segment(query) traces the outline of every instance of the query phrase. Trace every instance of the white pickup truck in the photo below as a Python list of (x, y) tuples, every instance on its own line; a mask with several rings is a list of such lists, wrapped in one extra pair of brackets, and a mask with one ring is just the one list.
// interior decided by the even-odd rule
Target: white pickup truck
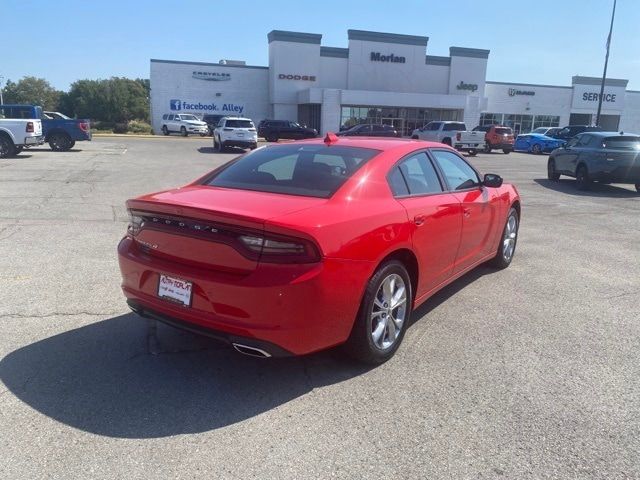
[(21, 152), (24, 147), (39, 145), (45, 141), (42, 132), (42, 123), (40, 119), (7, 119), (0, 117), (0, 158), (4, 158), (15, 155)]
[(465, 123), (453, 121), (433, 121), (421, 128), (413, 131), (410, 138), (442, 143), (451, 146), (460, 151), (465, 151), (473, 156), (480, 150), (484, 149), (485, 143), (484, 132), (467, 131)]

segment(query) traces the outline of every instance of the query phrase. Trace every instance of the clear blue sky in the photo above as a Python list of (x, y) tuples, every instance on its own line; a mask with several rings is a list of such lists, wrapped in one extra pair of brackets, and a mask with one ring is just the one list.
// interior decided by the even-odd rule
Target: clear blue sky
[[(601, 76), (612, 0), (551, 0), (515, 1), (441, 0), (405, 1), (348, 0), (298, 1), (154, 0), (58, 0), (0, 0), (3, 46), (0, 50), (0, 75), (13, 80), (29, 75), (47, 78), (56, 88), (65, 89), (76, 79), (118, 76), (149, 78), (149, 58), (217, 62), (220, 58), (240, 59), (254, 65), (268, 65), (267, 33), (273, 29), (323, 33), (322, 45), (347, 47), (347, 28), (429, 36), (428, 55), (448, 55), (449, 45), (490, 49), (487, 80), (570, 85), (572, 75)], [(608, 77), (629, 79), (629, 89), (640, 90), (640, 12), (638, 0), (618, 0)]]

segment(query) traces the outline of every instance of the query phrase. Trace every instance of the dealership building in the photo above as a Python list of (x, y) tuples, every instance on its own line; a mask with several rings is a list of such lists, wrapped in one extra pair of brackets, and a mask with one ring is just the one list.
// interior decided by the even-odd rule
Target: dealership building
[[(486, 81), (486, 72), (490, 50), (452, 46), (447, 56), (428, 55), (428, 37), (355, 30), (348, 30), (348, 48), (321, 45), (322, 35), (316, 34), (274, 30), (268, 34), (269, 66), (249, 66), (240, 61), (222, 60), (218, 63), (209, 63), (154, 59), (150, 60), (151, 115), (154, 131), (161, 131), (163, 114), (180, 113), (232, 115), (251, 118), (256, 123), (263, 119), (291, 120), (314, 128), (323, 133), (358, 123), (380, 123), (393, 125), (405, 135), (432, 120), (463, 120), (470, 129), (477, 125), (500, 124), (510, 126), (518, 133), (524, 133), (538, 127), (594, 123), (600, 91), (600, 78), (573, 76), (569, 85), (563, 86)], [(603, 98), (601, 124), (606, 129), (640, 132), (640, 92), (626, 89), (628, 80), (607, 78)]]

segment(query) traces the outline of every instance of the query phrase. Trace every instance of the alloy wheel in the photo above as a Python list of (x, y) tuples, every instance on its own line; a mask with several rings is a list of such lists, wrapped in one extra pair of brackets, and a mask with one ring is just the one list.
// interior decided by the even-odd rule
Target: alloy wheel
[(509, 263), (513, 256), (515, 248), (517, 236), (517, 219), (515, 215), (510, 215), (507, 222), (504, 233), (503, 237), (503, 241), (502, 254), (505, 261)]
[(371, 338), (375, 347), (381, 350), (386, 350), (393, 346), (401, 333), (407, 314), (407, 289), (403, 278), (399, 275), (394, 273), (386, 277), (380, 285), (374, 299), (371, 312)]

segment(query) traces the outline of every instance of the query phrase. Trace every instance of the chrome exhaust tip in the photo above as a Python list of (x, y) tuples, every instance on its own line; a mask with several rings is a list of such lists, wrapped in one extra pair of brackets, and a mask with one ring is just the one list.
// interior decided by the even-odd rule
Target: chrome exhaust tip
[(261, 349), (254, 347), (236, 343), (232, 343), (233, 348), (240, 353), (245, 355), (262, 358), (268, 358), (272, 356), (272, 355), (265, 351)]

